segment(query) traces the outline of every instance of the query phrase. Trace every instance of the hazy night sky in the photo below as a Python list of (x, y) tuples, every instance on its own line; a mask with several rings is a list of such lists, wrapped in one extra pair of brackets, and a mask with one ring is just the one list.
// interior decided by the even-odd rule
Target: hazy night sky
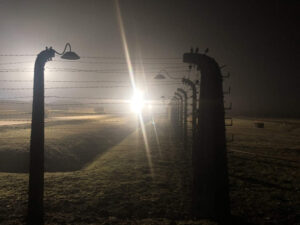
[[(214, 57), (220, 65), (227, 64), (224, 73), (230, 72), (232, 76), (224, 86), (225, 90), (230, 83), (232, 90), (232, 97), (226, 97), (227, 101), (231, 100), (235, 111), (250, 113), (260, 112), (287, 115), (300, 115), (300, 108), (299, 104), (300, 94), (299, 88), (300, 82), (298, 69), (299, 51), (299, 3), (284, 1), (275, 1), (262, 3), (262, 1), (216, 1), (184, 0), (180, 1), (168, 0), (159, 1), (151, 0), (121, 0), (120, 4), (130, 52), (133, 57), (172, 57), (181, 58), (183, 53), (189, 51), (191, 46), (199, 47), (201, 52), (208, 47), (210, 56)], [(59, 51), (63, 49), (65, 43), (70, 42), (74, 51), (81, 56), (95, 56), (120, 57), (124, 56), (114, 1), (72, 0), (32, 1), (0, 0), (0, 54), (37, 54), (47, 46), (52, 46)], [(87, 79), (128, 79), (128, 77), (112, 77), (108, 74), (100, 75), (82, 74)], [(23, 61), (34, 60), (34, 56), (30, 58), (10, 57), (0, 57), (0, 62)], [(94, 90), (93, 95), (100, 94), (107, 96), (121, 96), (113, 90), (105, 90), (101, 92)], [(174, 89), (155, 91), (154, 97), (173, 93)], [(32, 68), (33, 65), (26, 64), (13, 67), (1, 65), (0, 68)], [(1, 73), (2, 78), (21, 79), (20, 74), (6, 75)], [(54, 67), (71, 67), (71, 65), (62, 63)], [(7, 96), (2, 90), (0, 95)], [(69, 74), (67, 79), (74, 79)], [(155, 74), (148, 74), (149, 78)], [(75, 78), (79, 78), (78, 73)]]

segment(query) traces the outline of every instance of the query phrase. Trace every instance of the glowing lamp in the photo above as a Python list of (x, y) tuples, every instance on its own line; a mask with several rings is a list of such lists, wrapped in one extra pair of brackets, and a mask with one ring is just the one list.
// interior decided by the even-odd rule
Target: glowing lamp
[(141, 113), (141, 111), (142, 111), (145, 104), (143, 96), (143, 93), (141, 91), (137, 90), (136, 90), (131, 100), (131, 110), (136, 113)]

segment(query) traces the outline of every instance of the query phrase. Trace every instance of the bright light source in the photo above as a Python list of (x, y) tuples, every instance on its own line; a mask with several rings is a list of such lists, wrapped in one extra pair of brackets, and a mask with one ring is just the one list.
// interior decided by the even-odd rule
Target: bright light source
[(133, 98), (132, 96), (131, 103), (131, 110), (136, 113), (141, 113), (142, 110), (144, 106), (145, 102), (144, 103), (143, 93), (141, 91), (137, 90), (136, 89)]

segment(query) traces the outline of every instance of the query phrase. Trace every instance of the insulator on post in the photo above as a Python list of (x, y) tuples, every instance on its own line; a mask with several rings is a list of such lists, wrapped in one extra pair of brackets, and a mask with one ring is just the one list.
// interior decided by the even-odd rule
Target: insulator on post
[(229, 120), (230, 120), (230, 123), (229, 124), (225, 122), (225, 126), (233, 126), (233, 122), (232, 118), (223, 118), (226, 120), (224, 121)]

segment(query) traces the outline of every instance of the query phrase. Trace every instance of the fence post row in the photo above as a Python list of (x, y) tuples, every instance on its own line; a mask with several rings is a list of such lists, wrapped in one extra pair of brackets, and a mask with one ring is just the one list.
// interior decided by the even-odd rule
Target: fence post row
[(183, 122), (183, 129), (184, 145), (184, 149), (187, 150), (188, 141), (187, 128), (187, 123), (188, 107), (188, 99), (187, 92), (181, 88), (177, 88), (178, 93), (181, 93), (183, 95), (184, 105)]
[(196, 129), (197, 123), (196, 125), (197, 111), (197, 96), (196, 85), (191, 80), (184, 78), (182, 80), (183, 84), (188, 85), (192, 90), (192, 154), (195, 151), (197, 138)]
[(217, 62), (212, 58), (204, 54), (201, 54), (197, 52), (184, 53), (183, 58), (183, 62), (196, 65), (201, 72), (198, 121), (199, 131), (197, 135), (199, 141), (197, 149), (193, 153), (193, 208), (195, 216), (200, 217), (212, 217), (223, 221), (228, 218), (230, 213), (229, 200), (228, 175), (227, 167), (226, 148), (224, 113), (222, 78), (220, 68)]

